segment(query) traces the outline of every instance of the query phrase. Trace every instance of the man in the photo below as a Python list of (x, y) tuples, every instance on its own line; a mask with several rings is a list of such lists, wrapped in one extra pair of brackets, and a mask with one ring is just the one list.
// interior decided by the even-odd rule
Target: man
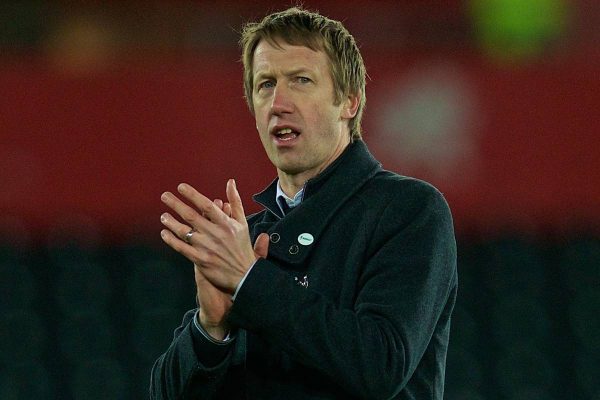
[(166, 228), (160, 233), (166, 243), (194, 263), (199, 308), (186, 313), (170, 347), (154, 364), (150, 390), (152, 399), (442, 399), (450, 319), (457, 291), (456, 254), (451, 216), (443, 196), (429, 184), (383, 170), (361, 141), (360, 121), (365, 102), (365, 68), (354, 39), (339, 22), (294, 7), (245, 26), (242, 36), (245, 94), (266, 153), (277, 170), (277, 179), (254, 199), (266, 209), (246, 219), (234, 180), (226, 186), (227, 202), (209, 200), (186, 183), (177, 187), (185, 202), (168, 191), (161, 198), (179, 217), (166, 213), (161, 218)]

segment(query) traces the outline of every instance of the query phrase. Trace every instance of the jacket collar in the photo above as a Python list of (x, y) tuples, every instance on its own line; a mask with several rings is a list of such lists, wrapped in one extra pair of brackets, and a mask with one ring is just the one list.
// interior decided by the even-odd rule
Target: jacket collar
[(267, 209), (261, 223), (256, 223), (255, 238), (258, 233), (267, 231), (272, 237), (269, 249), (269, 256), (292, 264), (302, 263), (313, 247), (318, 244), (322, 232), (336, 212), (370, 178), (381, 169), (381, 165), (369, 152), (366, 145), (361, 139), (350, 144), (338, 158), (320, 174), (306, 182), (303, 202), (282, 219), (275, 199), (277, 180), (273, 181), (267, 188), (253, 197), (256, 202), (262, 205)]

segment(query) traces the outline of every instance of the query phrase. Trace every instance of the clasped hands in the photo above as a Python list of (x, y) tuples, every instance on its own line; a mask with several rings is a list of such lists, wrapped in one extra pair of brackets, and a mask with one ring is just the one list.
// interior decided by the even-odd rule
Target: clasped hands
[[(241, 199), (234, 180), (227, 181), (226, 194), (228, 202), (218, 200), (212, 201), (187, 184), (180, 184), (177, 189), (180, 195), (189, 202), (189, 205), (170, 192), (163, 193), (160, 199), (181, 218), (182, 222), (168, 213), (161, 214), (161, 221), (167, 229), (161, 230), (161, 237), (168, 245), (194, 263), (198, 300), (200, 307), (200, 322), (211, 335), (218, 338), (225, 332), (224, 320), (227, 312), (231, 306), (231, 297), (249, 268), (258, 258), (267, 256), (269, 241), (268, 235), (262, 234), (258, 237), (253, 248), (250, 240), (249, 231)], [(187, 242), (183, 239), (192, 229), (196, 230)], [(211, 333), (212, 328), (217, 331)]]

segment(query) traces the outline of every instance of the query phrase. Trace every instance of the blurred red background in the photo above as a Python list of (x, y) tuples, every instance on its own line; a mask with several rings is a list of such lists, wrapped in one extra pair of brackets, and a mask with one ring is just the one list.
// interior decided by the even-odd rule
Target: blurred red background
[[(276, 175), (264, 154), (242, 96), (241, 68), (233, 29), (223, 35), (232, 39), (226, 44), (218, 44), (218, 32), (259, 10), (241, 2), (239, 13), (231, 4), (220, 11), (215, 3), (150, 4), (142, 14), (131, 4), (107, 8), (83, 3), (77, 8), (64, 8), (40, 42), (38, 50), (26, 53), (16, 48), (0, 61), (0, 183), (0, 213), (9, 231), (18, 219), (39, 233), (78, 218), (95, 221), (114, 237), (125, 237), (148, 229), (159, 233), (160, 194), (185, 180), (212, 197), (223, 197), (226, 179), (236, 177), (249, 212), (258, 210), (250, 198)], [(405, 2), (402, 7), (383, 1), (363, 16), (364, 3), (356, 1), (351, 8), (341, 2), (322, 2), (320, 9), (346, 21), (362, 47), (370, 78), (367, 87), (367, 107), (364, 118), (364, 139), (386, 168), (430, 181), (446, 195), (454, 213), (458, 230), (518, 228), (531, 230), (599, 225), (600, 217), (600, 118), (600, 53), (585, 29), (598, 7), (584, 1), (566, 13), (560, 38), (550, 35), (551, 46), (536, 47), (523, 57), (516, 41), (504, 49), (501, 43), (483, 43), (470, 7), (460, 2)], [(185, 38), (185, 27), (204, 26), (195, 43)], [(209, 20), (219, 29), (213, 42), (204, 36), (211, 34)], [(140, 34), (151, 24), (148, 36), (159, 41), (153, 45)], [(129, 28), (134, 39), (123, 39), (122, 25)], [(577, 11), (579, 26), (572, 21)]]

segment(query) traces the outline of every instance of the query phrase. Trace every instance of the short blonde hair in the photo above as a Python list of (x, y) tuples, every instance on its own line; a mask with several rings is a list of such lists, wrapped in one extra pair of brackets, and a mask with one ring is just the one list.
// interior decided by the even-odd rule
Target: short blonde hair
[(365, 93), (366, 79), (366, 71), (362, 57), (354, 38), (341, 22), (330, 19), (317, 13), (308, 11), (298, 7), (294, 7), (286, 10), (270, 14), (265, 17), (259, 22), (247, 23), (243, 28), (240, 41), (244, 71), (244, 85), (245, 97), (251, 112), (255, 112), (252, 98), (253, 90), (253, 73), (252, 68), (254, 52), (260, 41), (265, 40), (275, 47), (279, 47), (277, 40), (279, 39), (291, 45), (302, 45), (316, 51), (320, 50), (325, 52), (331, 61), (331, 73), (334, 84), (336, 105), (340, 103), (344, 97), (351, 94), (360, 96), (360, 101), (356, 115), (349, 122), (351, 140), (361, 139), (361, 120), (366, 101)]

